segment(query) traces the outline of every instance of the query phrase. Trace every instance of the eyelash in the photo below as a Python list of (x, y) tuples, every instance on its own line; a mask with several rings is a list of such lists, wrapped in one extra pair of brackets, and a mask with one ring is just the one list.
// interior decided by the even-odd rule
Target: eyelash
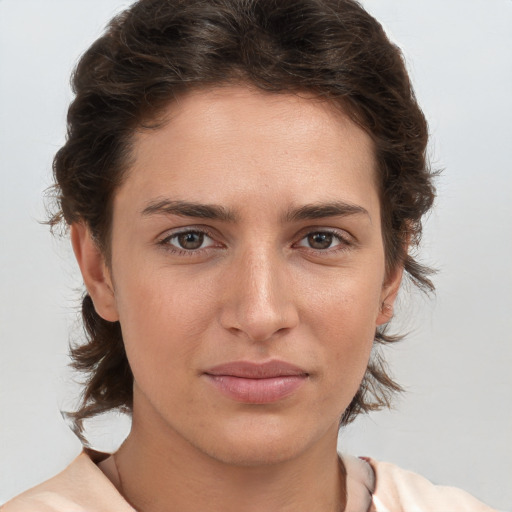
[(326, 249), (315, 249), (311, 247), (300, 246), (306, 248), (310, 252), (312, 252), (316, 255), (327, 256), (348, 250), (353, 244), (348, 235), (343, 235), (337, 230), (325, 228), (316, 228), (303, 233), (298, 241), (293, 244), (295, 246), (311, 235), (322, 234), (331, 235), (333, 238), (333, 242), (337, 240), (338, 244), (333, 247), (330, 247)]
[[(332, 248), (320, 249), (315, 249), (311, 247), (302, 246), (309, 252), (323, 256), (331, 255), (331, 254), (348, 250), (355, 243), (346, 236), (342, 235), (339, 231), (326, 228), (316, 228), (303, 232), (297, 242), (293, 243), (292, 247), (295, 247), (310, 235), (321, 234), (330, 235), (339, 243)], [(208, 246), (203, 248), (193, 249), (184, 249), (171, 245), (170, 240), (177, 239), (180, 235), (191, 234), (199, 234), (204, 235), (215, 241), (215, 235), (204, 227), (189, 227), (189, 228), (173, 233), (160, 240), (157, 245), (162, 246), (165, 250), (179, 256), (196, 256), (208, 250), (215, 246)]]
[(177, 247), (170, 244), (170, 240), (177, 239), (180, 235), (191, 234), (200, 234), (204, 235), (213, 240), (214, 240), (215, 235), (205, 228), (203, 227), (198, 228), (190, 227), (174, 233), (167, 236), (158, 242), (158, 245), (162, 246), (165, 250), (179, 256), (195, 256), (204, 252), (211, 248), (211, 246), (197, 249), (189, 249), (189, 250)]

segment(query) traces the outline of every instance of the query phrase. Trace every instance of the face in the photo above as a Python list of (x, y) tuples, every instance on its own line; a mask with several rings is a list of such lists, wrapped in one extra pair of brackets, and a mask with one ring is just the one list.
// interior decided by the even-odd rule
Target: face
[(228, 87), (187, 94), (167, 110), (169, 122), (161, 128), (136, 134), (133, 162), (114, 199), (111, 264), (108, 270), (88, 270), (86, 251), (78, 248), (77, 255), (97, 310), (106, 320), (120, 320), (128, 358), (134, 375), (134, 425), (184, 442), (192, 449), (224, 462), (247, 464), (288, 459), (324, 442), (335, 443), (340, 416), (353, 398), (364, 375), (377, 326), (389, 320), (389, 311), (399, 284), (400, 272), (386, 276), (373, 148), (369, 136), (333, 107), (306, 96), (268, 94), (241, 87)]

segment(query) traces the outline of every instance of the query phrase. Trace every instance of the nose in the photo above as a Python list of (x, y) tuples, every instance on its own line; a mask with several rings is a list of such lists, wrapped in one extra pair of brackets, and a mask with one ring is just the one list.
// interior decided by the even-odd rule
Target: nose
[(297, 325), (299, 318), (298, 312), (293, 299), (293, 291), (286, 268), (286, 262), (278, 256), (272, 255), (271, 251), (260, 249), (249, 253), (245, 253), (230, 267), (229, 276), (224, 282), (225, 299), (220, 320), (223, 327), (233, 333), (245, 337), (253, 342), (261, 342), (272, 339), (277, 335), (288, 331)]

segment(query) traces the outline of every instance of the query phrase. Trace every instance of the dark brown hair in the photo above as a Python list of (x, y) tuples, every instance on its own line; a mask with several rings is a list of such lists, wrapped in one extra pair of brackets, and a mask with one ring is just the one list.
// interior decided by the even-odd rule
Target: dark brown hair
[[(400, 264), (415, 284), (424, 289), (433, 289), (427, 269), (419, 264), (405, 249), (409, 241), (414, 247), (421, 237), (421, 218), (431, 208), (434, 197), (432, 178), (425, 155), (428, 136), (426, 121), (416, 101), (399, 49), (388, 40), (380, 24), (352, 0), (140, 0), (111, 21), (104, 34), (82, 55), (71, 80), (75, 97), (69, 109), (67, 141), (53, 159), (57, 208), (49, 224), (84, 222), (88, 225), (105, 257), (109, 260), (112, 199), (129, 166), (131, 141), (135, 130), (155, 125), (163, 109), (179, 95), (189, 90), (233, 83), (244, 83), (272, 93), (310, 92), (339, 107), (368, 132), (374, 142), (378, 166), (384, 242), (388, 271)], [(124, 349), (120, 325), (103, 320), (95, 311), (91, 298), (86, 293), (81, 304), (87, 341), (72, 346), (73, 366), (87, 375), (80, 409), (72, 415), (78, 434), (84, 419), (114, 409), (131, 410), (133, 378)], [(347, 424), (358, 414), (388, 405), (391, 394), (401, 388), (387, 375), (385, 365), (376, 352), (370, 363), (360, 388), (341, 419), (341, 424)], [(375, 342), (384, 343), (398, 340), (381, 329), (376, 331)]]

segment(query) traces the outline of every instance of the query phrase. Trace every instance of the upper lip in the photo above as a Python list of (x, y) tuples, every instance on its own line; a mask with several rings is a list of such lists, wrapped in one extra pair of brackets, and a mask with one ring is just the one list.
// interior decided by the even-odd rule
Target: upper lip
[(206, 374), (214, 376), (229, 376), (252, 379), (257, 379), (272, 378), (286, 376), (308, 376), (307, 372), (301, 368), (288, 362), (277, 360), (272, 360), (267, 362), (261, 363), (246, 361), (237, 361), (221, 364), (213, 367), (205, 371)]

